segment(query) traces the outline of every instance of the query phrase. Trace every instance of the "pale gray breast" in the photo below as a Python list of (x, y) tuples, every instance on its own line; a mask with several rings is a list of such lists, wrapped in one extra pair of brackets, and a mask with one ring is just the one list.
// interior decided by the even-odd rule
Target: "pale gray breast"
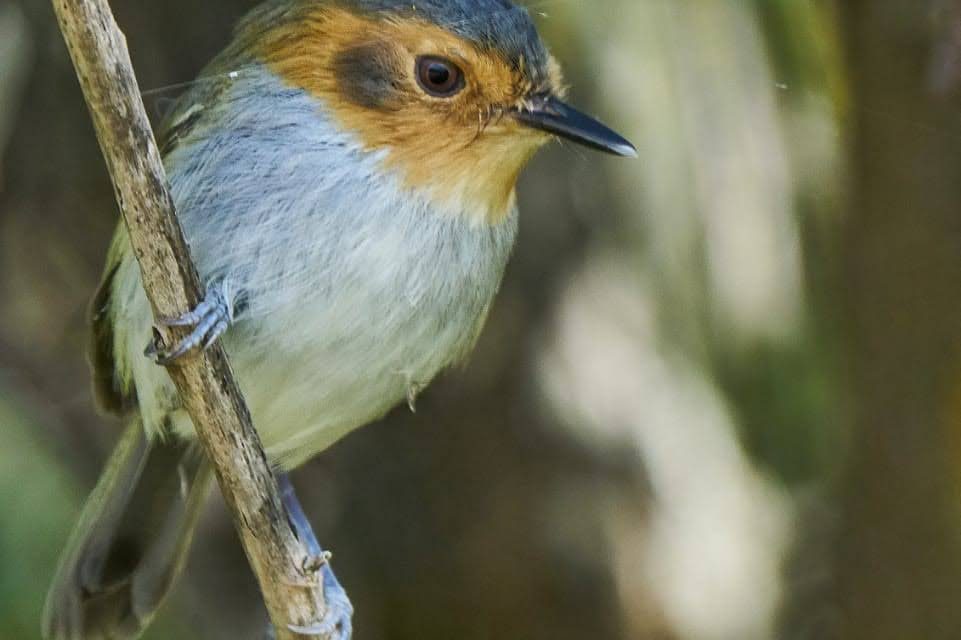
[(242, 381), (270, 376), (271, 393), (252, 392), (251, 408), (271, 423), (266, 440), (289, 440), (309, 427), (305, 424), (275, 424), (291, 414), (318, 429), (343, 429), (348, 422), (364, 422), (401, 398), (407, 385), (427, 383), (437, 371), (468, 351), (500, 283), (516, 235), (516, 215), (495, 226), (474, 223), (459, 211), (438, 211), (427, 198), (404, 189), (397, 178), (385, 173), (382, 155), (365, 153), (353, 135), (337, 130), (314, 98), (286, 86), (264, 69), (246, 70), (215, 106), (205, 105), (192, 134), (167, 158), (172, 188), (199, 270), (206, 279), (225, 277), (248, 294), (243, 316), (226, 340)]

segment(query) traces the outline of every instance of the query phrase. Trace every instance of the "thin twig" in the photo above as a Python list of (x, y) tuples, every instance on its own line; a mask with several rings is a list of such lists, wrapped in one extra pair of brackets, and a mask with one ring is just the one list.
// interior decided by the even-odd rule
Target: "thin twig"
[[(202, 287), (177, 218), (158, 149), (146, 114), (123, 34), (118, 28), (106, 0), (53, 0), (53, 5), (82, 86), (133, 247), (141, 267), (143, 284), (157, 317), (174, 317), (196, 306), (201, 298)], [(222, 347), (216, 346), (203, 354), (188, 358), (168, 368), (215, 471), (251, 565), (259, 582), (278, 640), (289, 640), (307, 637), (292, 631), (290, 627), (310, 627), (322, 619), (325, 607), (320, 573), (307, 570), (309, 554), (291, 530), (276, 482)], [(163, 330), (162, 340), (169, 345), (181, 335), (177, 330)]]

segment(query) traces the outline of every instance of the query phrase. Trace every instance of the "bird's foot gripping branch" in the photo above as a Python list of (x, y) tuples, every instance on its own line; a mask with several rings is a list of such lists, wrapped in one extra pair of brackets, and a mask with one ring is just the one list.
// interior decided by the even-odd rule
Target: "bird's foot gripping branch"
[[(161, 158), (148, 120), (126, 45), (106, 0), (53, 0), (54, 8), (88, 105), (117, 196), (131, 245), (139, 260), (143, 286), (157, 317), (176, 317), (196, 308), (202, 299), (200, 282), (175, 212)], [(169, 371), (214, 471), (261, 589), (279, 640), (319, 637), (294, 630), (313, 629), (327, 620), (323, 572), (304, 572), (304, 558), (310, 554), (291, 527), (279, 489), (222, 347), (215, 344), (211, 349), (172, 365)], [(54, 628), (50, 620), (65, 620), (47, 609), (47, 637), (83, 637), (88, 631), (79, 620), (80, 628)], [(173, 345), (183, 334), (171, 329), (163, 340)]]

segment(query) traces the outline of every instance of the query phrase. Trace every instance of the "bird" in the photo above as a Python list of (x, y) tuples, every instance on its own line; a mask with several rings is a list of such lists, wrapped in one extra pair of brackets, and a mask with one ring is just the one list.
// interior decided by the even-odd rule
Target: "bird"
[[(124, 225), (118, 225), (91, 308), (90, 355), (95, 396), (104, 412), (120, 416), (127, 425), (65, 546), (44, 607), (43, 636), (49, 640), (137, 638), (148, 625), (180, 571), (213, 474), (164, 365), (187, 357), (222, 340), (296, 527), (321, 553), (286, 474), (348, 434), (415, 396), (443, 370), (466, 359), (478, 339), (513, 251), (518, 223), (516, 188), (521, 172), (539, 149), (558, 137), (617, 156), (638, 157), (634, 145), (599, 121), (569, 105), (561, 67), (540, 37), (528, 10), (507, 0), (267, 0), (240, 20), (230, 43), (201, 72), (158, 126), (157, 136), (178, 216), (205, 289), (202, 303), (180, 318), (153, 318), (135, 257)], [(328, 614), (315, 631), (343, 640), (351, 637), (353, 607), (328, 562), (323, 575)], [(155, 323), (186, 327), (186, 338), (166, 346), (155, 339)]]

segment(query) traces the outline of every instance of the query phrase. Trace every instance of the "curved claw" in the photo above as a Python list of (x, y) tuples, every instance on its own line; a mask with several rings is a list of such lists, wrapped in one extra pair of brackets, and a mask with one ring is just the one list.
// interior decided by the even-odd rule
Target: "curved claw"
[(197, 325), (209, 314), (215, 311), (218, 303), (217, 296), (212, 296), (209, 292), (207, 295), (196, 308), (178, 317), (161, 317), (157, 321), (167, 327), (179, 327)]
[(327, 610), (325, 617), (319, 624), (308, 627), (302, 627), (294, 625), (287, 625), (290, 630), (304, 635), (317, 636), (334, 640), (350, 640), (352, 636), (352, 618), (354, 610), (347, 593), (339, 583), (328, 563), (323, 566), (324, 592)]
[[(324, 596), (327, 608), (324, 618), (317, 624), (309, 626), (288, 625), (289, 630), (303, 635), (320, 637), (331, 640), (350, 640), (352, 635), (352, 617), (354, 609), (346, 592), (337, 579), (330, 565), (331, 553), (323, 551), (301, 506), (290, 478), (286, 473), (280, 473), (277, 478), (281, 491), (281, 496), (287, 510), (290, 521), (298, 538), (304, 543), (311, 555), (304, 570), (320, 571), (323, 580)], [(271, 628), (267, 638), (274, 638)]]
[[(302, 635), (311, 636), (332, 640), (351, 640), (352, 634), (352, 625), (353, 607), (345, 591), (338, 581), (328, 564), (325, 564), (323, 570), (325, 600), (327, 605), (327, 611), (323, 620), (319, 624), (308, 626), (288, 625), (289, 630)], [(269, 625), (266, 636), (266, 640), (275, 640), (276, 636), (273, 627)]]
[(190, 333), (171, 347), (162, 347), (158, 344), (159, 340), (152, 341), (145, 350), (145, 355), (160, 365), (167, 365), (183, 357), (190, 352), (198, 348), (206, 350), (221, 336), (226, 332), (234, 318), (234, 309), (230, 289), (225, 281), (209, 287), (204, 300), (194, 309), (178, 317), (158, 319), (160, 323), (169, 327), (192, 327)]

